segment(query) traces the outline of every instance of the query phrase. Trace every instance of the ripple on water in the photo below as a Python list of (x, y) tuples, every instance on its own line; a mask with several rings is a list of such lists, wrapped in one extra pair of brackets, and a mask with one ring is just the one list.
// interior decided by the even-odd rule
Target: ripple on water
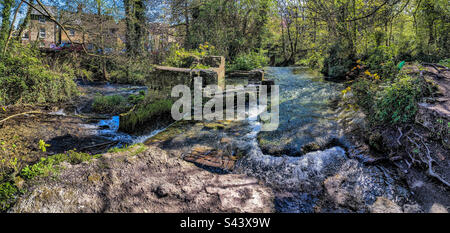
[(267, 69), (267, 77), (274, 80), (276, 84), (280, 86), (280, 123), (277, 131), (267, 132), (261, 132), (258, 139), (261, 147), (265, 153), (281, 155), (284, 154), (297, 155), (301, 154), (301, 146), (311, 143), (315, 143), (321, 146), (328, 143), (332, 138), (340, 138), (338, 124), (332, 119), (335, 114), (332, 107), (328, 102), (339, 95), (342, 85), (336, 83), (321, 81), (316, 74), (305, 71), (299, 71), (291, 67), (271, 67)]

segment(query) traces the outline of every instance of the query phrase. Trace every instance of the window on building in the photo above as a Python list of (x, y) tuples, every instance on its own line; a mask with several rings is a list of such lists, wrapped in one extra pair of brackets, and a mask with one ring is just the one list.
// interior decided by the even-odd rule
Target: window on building
[(40, 38), (45, 38), (46, 36), (46, 32), (45, 28), (40, 28), (39, 35)]
[(25, 32), (23, 35), (24, 40), (25, 39), (28, 39), (29, 37), (29, 32)]
[(46, 21), (46, 20), (45, 16), (39, 16), (39, 22), (41, 23), (45, 23)]
[(69, 35), (72, 36), (76, 35), (75, 34), (75, 30), (74, 29), (70, 29), (69, 31)]

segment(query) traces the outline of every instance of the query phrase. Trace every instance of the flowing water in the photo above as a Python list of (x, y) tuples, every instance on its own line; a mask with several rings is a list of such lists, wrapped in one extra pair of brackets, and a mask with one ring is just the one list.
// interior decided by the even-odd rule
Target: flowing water
[(302, 147), (309, 144), (321, 148), (329, 144), (332, 140), (341, 138), (338, 125), (334, 119), (336, 114), (330, 101), (339, 95), (339, 91), (343, 88), (341, 84), (323, 81), (318, 74), (306, 69), (287, 67), (272, 67), (267, 69), (266, 77), (274, 80), (275, 84), (279, 85), (280, 95), (280, 124), (277, 130), (272, 132), (261, 132), (259, 135), (259, 143), (265, 153), (280, 155), (284, 154), (291, 155), (300, 155)]
[[(336, 118), (337, 113), (332, 101), (343, 88), (341, 84), (323, 81), (318, 75), (305, 69), (269, 67), (266, 71), (266, 77), (274, 80), (280, 88), (280, 124), (277, 130), (272, 132), (261, 132), (261, 122), (250, 117), (245, 122), (230, 123), (230, 128), (211, 127), (201, 126), (207, 123), (195, 123), (185, 129), (178, 131), (176, 127), (182, 128), (183, 124), (174, 125), (164, 133), (160, 134), (162, 148), (167, 149), (181, 150), (182, 154), (189, 153), (195, 145), (224, 146), (220, 139), (229, 136), (233, 148), (246, 153), (236, 162), (233, 172), (258, 178), (274, 189), (276, 210), (280, 212), (325, 212), (340, 211), (351, 212), (355, 210), (365, 211), (381, 196), (396, 203), (403, 204), (409, 199), (408, 192), (381, 168), (365, 166), (354, 159), (349, 158), (343, 145), (345, 141)], [(116, 141), (120, 145), (142, 142), (163, 131), (164, 127), (151, 131), (139, 136), (127, 134), (118, 131), (119, 123), (119, 116), (103, 116), (104, 119), (85, 123), (79, 127), (96, 137), (100, 137), (110, 141)], [(96, 93), (130, 95), (146, 88), (107, 84), (83, 86), (87, 92), (85, 105), (78, 108), (78, 113), (90, 115), (88, 105)], [(63, 111), (54, 111), (55, 115), (69, 114)]]
[[(248, 144), (249, 148), (246, 154), (237, 164), (234, 172), (242, 173), (259, 178), (275, 190), (275, 209), (280, 212), (326, 212), (339, 211), (350, 212), (354, 209), (365, 211), (381, 196), (396, 203), (405, 203), (410, 194), (398, 182), (381, 168), (375, 166), (371, 167), (365, 166), (356, 160), (349, 158), (343, 145), (349, 146), (344, 137), (339, 125), (336, 120), (336, 107), (332, 103), (332, 99), (339, 95), (339, 91), (343, 89), (341, 84), (323, 81), (319, 76), (307, 70), (295, 68), (278, 68), (272, 67), (267, 69), (267, 77), (273, 79), (280, 88), (280, 124), (278, 130), (271, 132), (260, 132), (260, 123), (256, 121), (249, 121), (252, 130), (239, 144)], [(319, 146), (308, 151), (302, 151), (303, 146), (313, 144)]]
[[(79, 124), (79, 130), (83, 136), (82, 138), (72, 135), (67, 135), (63, 137), (58, 137), (51, 142), (55, 145), (61, 144), (56, 152), (64, 151), (73, 148), (77, 146), (82, 148), (87, 145), (102, 145), (106, 143), (108, 147), (102, 147), (98, 150), (93, 150), (97, 153), (105, 152), (111, 146), (119, 147), (143, 142), (148, 138), (153, 136), (160, 132), (166, 126), (163, 125), (158, 128), (148, 130), (138, 135), (130, 134), (119, 131), (119, 116), (115, 115), (101, 114), (94, 113), (91, 107), (95, 96), (100, 95), (104, 96), (113, 95), (120, 95), (126, 97), (133, 94), (136, 95), (143, 91), (147, 91), (147, 86), (136, 86), (120, 84), (114, 84), (106, 83), (102, 84), (88, 83), (78, 83), (83, 93), (75, 109), (60, 109), (49, 114), (59, 116), (81, 115), (88, 118)], [(65, 143), (60, 142), (65, 140)], [(70, 145), (72, 143), (76, 145)]]

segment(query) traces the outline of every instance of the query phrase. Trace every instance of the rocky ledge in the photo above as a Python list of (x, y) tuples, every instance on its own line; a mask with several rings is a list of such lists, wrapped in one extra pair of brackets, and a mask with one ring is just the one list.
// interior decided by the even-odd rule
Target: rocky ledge
[(274, 212), (273, 195), (270, 189), (259, 183), (257, 179), (237, 174), (228, 174), (222, 175), (211, 173), (192, 164), (172, 156), (165, 151), (155, 147), (145, 147), (145, 151), (136, 154), (132, 151), (104, 154), (101, 158), (75, 165), (63, 164), (64, 169), (55, 177), (42, 178), (29, 185), (27, 194), (20, 198), (10, 212)]

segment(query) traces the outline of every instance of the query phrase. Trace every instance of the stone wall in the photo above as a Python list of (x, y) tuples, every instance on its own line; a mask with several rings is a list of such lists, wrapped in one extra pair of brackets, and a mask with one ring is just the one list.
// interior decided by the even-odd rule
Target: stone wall
[(170, 92), (173, 87), (177, 85), (186, 85), (193, 88), (193, 84), (194, 78), (199, 76), (202, 77), (203, 83), (204, 86), (209, 85), (218, 85), (224, 88), (225, 80), (225, 58), (218, 56), (209, 56), (201, 59), (201, 64), (212, 68), (206, 69), (197, 69), (181, 68), (162, 66), (157, 66), (147, 80), (147, 84), (151, 90), (157, 90), (166, 91)]
[(173, 87), (177, 85), (185, 85), (193, 88), (194, 78), (199, 76), (202, 77), (204, 87), (205, 85), (219, 84), (219, 77), (217, 72), (212, 70), (200, 69), (196, 69), (180, 68), (161, 66), (157, 66), (150, 76), (147, 80), (147, 86), (152, 90), (168, 91), (169, 94)]

